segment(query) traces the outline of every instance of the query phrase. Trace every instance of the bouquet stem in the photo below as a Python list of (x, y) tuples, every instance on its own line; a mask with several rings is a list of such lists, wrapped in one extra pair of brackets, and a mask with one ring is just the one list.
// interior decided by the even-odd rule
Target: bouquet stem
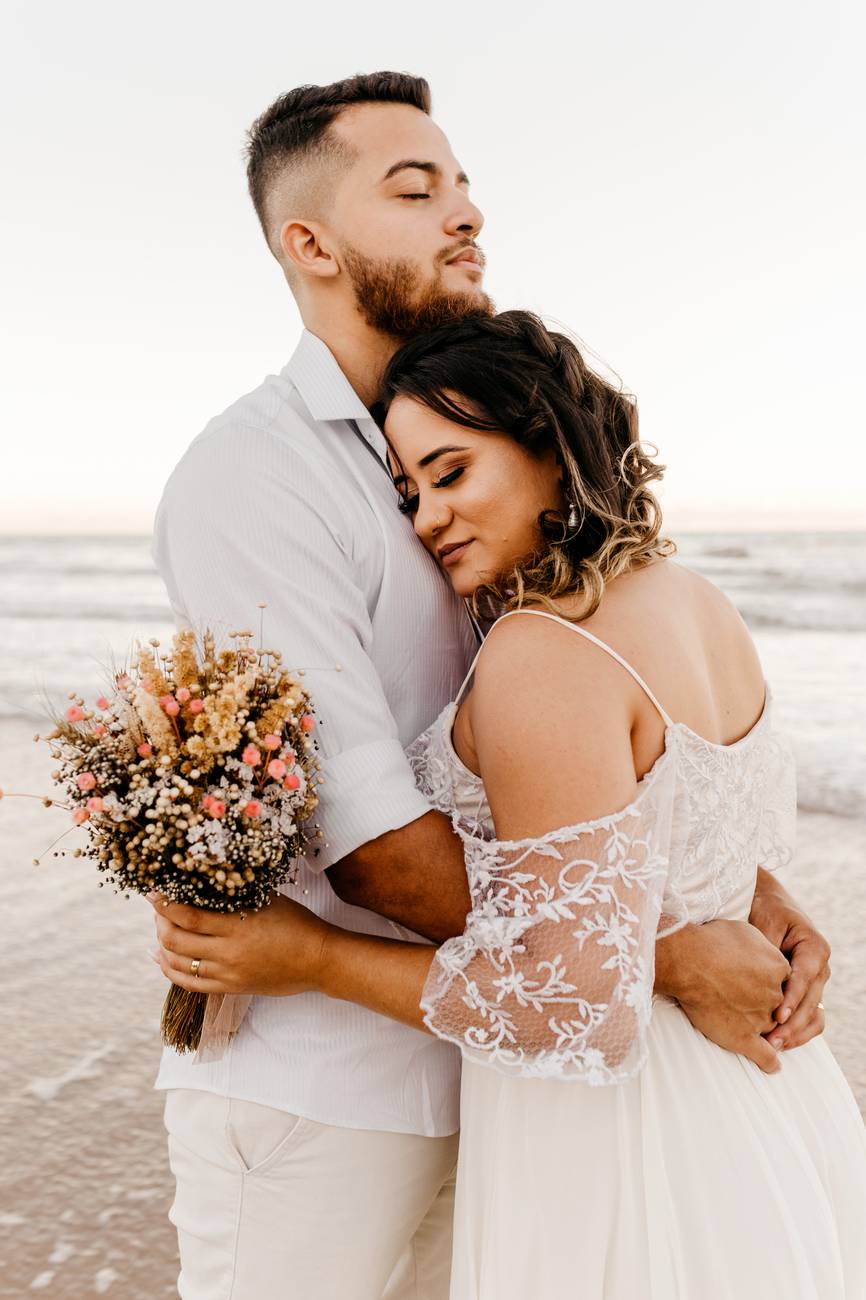
[(161, 1032), (163, 1042), (180, 1052), (197, 1051), (201, 1037), (207, 1000), (207, 994), (191, 991), (172, 985), (164, 1003), (161, 1020)]

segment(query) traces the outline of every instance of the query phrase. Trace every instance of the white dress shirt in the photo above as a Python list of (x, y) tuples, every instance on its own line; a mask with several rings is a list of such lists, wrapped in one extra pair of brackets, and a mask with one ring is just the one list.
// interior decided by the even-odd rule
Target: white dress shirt
[[(361, 845), (426, 814), (430, 806), (417, 790), (403, 750), (456, 694), (476, 644), (466, 610), (399, 510), (394, 486), (370, 450), (385, 458), (383, 436), (322, 341), (305, 331), (289, 364), (208, 424), (188, 449), (167, 483), (156, 517), (154, 556), (179, 623), (221, 632), (258, 626), (258, 602), (266, 602), (264, 644), (281, 651), (286, 668), (305, 670), (304, 684), (314, 698), (323, 775), (317, 818), (324, 834), (319, 854), (302, 862), (297, 884), (284, 890), (336, 925), (368, 934), (415, 937), (377, 915), (338, 900), (323, 870)], [(237, 1037), (220, 1061), (206, 1062), (165, 1049), (156, 1087), (200, 1089), (266, 1105), (334, 1126), (442, 1136), (458, 1128), (459, 1052), (449, 1044), (347, 1002), (308, 995), (254, 999)], [(370, 446), (364, 446), (349, 422), (354, 420)]]

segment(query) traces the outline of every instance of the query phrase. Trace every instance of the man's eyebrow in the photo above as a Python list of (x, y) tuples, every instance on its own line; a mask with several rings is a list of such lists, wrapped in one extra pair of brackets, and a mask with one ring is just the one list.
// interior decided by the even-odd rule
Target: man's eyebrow
[[(418, 170), (433, 176), (441, 176), (441, 170), (438, 165), (432, 162), (413, 159), (404, 159), (392, 165), (382, 179), (383, 183), (391, 178), (402, 170)], [(461, 171), (457, 177), (457, 184), (469, 184), (469, 179), (465, 172)]]
[(442, 456), (454, 452), (461, 452), (469, 449), (465, 446), (447, 445), (439, 448), (429, 453), (418, 462), (418, 468), (426, 467)]

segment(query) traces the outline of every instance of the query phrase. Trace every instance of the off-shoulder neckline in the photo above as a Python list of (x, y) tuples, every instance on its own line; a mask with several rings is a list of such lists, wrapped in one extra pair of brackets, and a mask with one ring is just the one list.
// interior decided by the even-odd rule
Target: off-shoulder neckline
[[(749, 730), (737, 740), (726, 744), (710, 741), (684, 723), (673, 722), (665, 727), (663, 749), (648, 771), (638, 780), (634, 797), (624, 808), (591, 822), (579, 823), (587, 829), (599, 828), (631, 812), (663, 768), (674, 751), (672, 740), (679, 734), (698, 745), (722, 755), (732, 755), (742, 749), (749, 747), (756, 737), (767, 728), (771, 711), (772, 695), (769, 684), (765, 681), (765, 696), (761, 713)], [(480, 775), (469, 769), (457, 753), (452, 734), (459, 703), (456, 699), (447, 705), (434, 726), (441, 727), (444, 741), (450, 757), (458, 768), (463, 776), (479, 787), (483, 787), (483, 781)], [(512, 841), (519, 844), (525, 841)]]

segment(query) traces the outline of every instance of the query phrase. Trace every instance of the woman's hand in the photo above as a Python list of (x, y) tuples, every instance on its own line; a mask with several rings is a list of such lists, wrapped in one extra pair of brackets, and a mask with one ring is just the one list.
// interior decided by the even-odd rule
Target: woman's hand
[(149, 894), (149, 900), (154, 908), (158, 948), (154, 956), (167, 979), (180, 987), (195, 992), (286, 996), (320, 989), (325, 943), (330, 927), (307, 908), (282, 894), (273, 895), (270, 904), (261, 910), (247, 913), (221, 913), (170, 902), (157, 894)]

